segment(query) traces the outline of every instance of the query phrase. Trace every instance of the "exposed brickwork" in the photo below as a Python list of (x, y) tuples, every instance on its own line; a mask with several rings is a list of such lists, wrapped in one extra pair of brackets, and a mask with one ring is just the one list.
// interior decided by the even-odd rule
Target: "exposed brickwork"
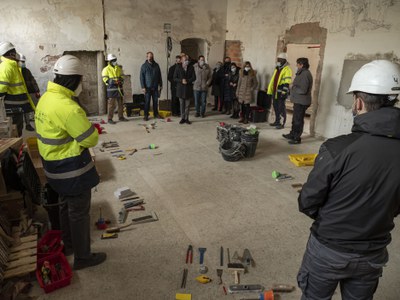
[(243, 62), (243, 59), (241, 47), (241, 41), (235, 40), (226, 40), (225, 43), (225, 56), (229, 56), (231, 58), (232, 62), (236, 63), (237, 65), (241, 67)]

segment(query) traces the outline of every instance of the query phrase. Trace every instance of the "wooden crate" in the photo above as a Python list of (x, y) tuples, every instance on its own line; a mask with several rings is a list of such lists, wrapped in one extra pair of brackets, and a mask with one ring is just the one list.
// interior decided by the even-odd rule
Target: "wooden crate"
[(9, 138), (11, 137), (12, 129), (12, 123), (11, 118), (7, 117), (4, 121), (0, 121), (0, 138)]
[[(19, 150), (21, 146), (23, 141), (22, 138), (0, 138), (0, 159), (2, 158), (8, 148), (13, 148), (13, 149), (18, 151)], [(7, 193), (7, 188), (5, 184), (2, 171), (0, 166), (0, 195), (3, 195)]]
[(16, 246), (10, 248), (10, 253), (8, 259), (8, 263), (7, 268), (4, 274), (4, 279), (23, 276), (35, 271), (36, 270), (37, 254), (37, 234), (36, 232), (28, 236), (20, 238), (20, 245)]
[(24, 206), (24, 199), (22, 193), (18, 191), (14, 191), (3, 195), (0, 195), (0, 209), (2, 213), (6, 216), (8, 220), (12, 221), (21, 219), (20, 218), (22, 210), (23, 212)]

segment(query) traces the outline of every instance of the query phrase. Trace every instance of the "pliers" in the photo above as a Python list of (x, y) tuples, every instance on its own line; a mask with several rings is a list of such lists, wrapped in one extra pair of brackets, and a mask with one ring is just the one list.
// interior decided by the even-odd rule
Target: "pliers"
[(189, 245), (187, 250), (186, 259), (186, 264), (190, 263), (191, 264), (192, 264), (193, 258), (193, 246), (191, 245)]

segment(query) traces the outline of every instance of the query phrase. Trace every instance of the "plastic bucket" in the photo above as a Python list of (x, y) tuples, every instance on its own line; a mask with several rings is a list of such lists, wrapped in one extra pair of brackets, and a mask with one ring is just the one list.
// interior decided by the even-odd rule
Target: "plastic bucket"
[(258, 143), (259, 133), (254, 134), (249, 134), (245, 132), (241, 136), (241, 142), (245, 147), (245, 152), (244, 154), (246, 158), (249, 158), (254, 157)]
[(224, 160), (232, 162), (237, 161), (243, 158), (245, 153), (245, 147), (242, 143), (226, 140), (220, 144), (220, 152)]

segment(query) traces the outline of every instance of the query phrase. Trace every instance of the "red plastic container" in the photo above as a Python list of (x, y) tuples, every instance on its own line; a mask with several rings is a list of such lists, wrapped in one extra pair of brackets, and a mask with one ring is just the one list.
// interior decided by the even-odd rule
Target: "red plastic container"
[[(70, 266), (63, 253), (57, 253), (48, 256), (44, 258), (38, 260), (37, 265), (36, 273), (36, 277), (38, 281), (40, 286), (44, 289), (45, 293), (49, 293), (61, 288), (67, 286), (71, 283), (72, 275), (72, 271)], [(51, 283), (45, 285), (43, 281), (41, 270), (43, 265), (45, 261), (49, 261), (50, 277)], [(57, 271), (56, 264), (59, 264), (60, 268)]]
[(39, 259), (44, 258), (50, 255), (63, 252), (62, 251), (64, 246), (62, 243), (62, 231), (58, 230), (48, 230), (43, 236), (40, 240), (37, 247), (37, 258)]

